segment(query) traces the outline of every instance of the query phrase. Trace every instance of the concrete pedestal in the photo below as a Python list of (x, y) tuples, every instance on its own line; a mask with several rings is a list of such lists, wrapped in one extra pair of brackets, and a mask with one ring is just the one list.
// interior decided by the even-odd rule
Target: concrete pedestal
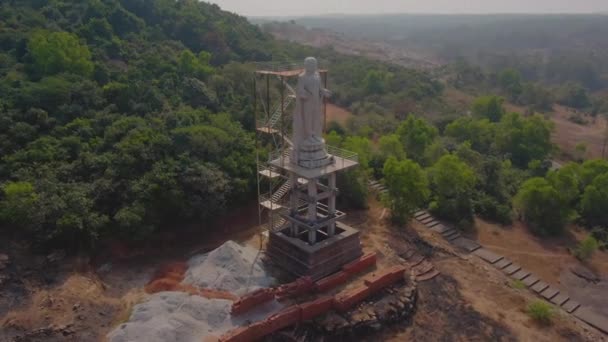
[(287, 271), (298, 277), (305, 276), (309, 276), (317, 280), (340, 270), (343, 265), (363, 255), (360, 240), (360, 233), (355, 229), (339, 222), (335, 226), (335, 233), (332, 237), (324, 236), (320, 241), (313, 245), (311, 245), (304, 239), (289, 236), (289, 226), (277, 232), (270, 232), (267, 248), (267, 254), (273, 262), (277, 264)]

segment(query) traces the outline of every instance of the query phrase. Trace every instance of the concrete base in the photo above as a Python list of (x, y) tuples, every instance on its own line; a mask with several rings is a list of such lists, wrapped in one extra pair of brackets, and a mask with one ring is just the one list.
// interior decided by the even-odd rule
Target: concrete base
[(354, 260), (362, 255), (362, 248), (360, 242), (360, 235), (359, 231), (351, 227), (338, 222), (336, 225), (336, 232), (341, 232), (334, 236), (319, 242), (312, 246), (301, 239), (288, 237), (289, 227), (279, 231), (270, 233), (266, 254), (268, 255), (273, 262), (292, 274), (299, 277), (304, 276), (309, 276), (317, 280), (340, 270), (343, 265)]

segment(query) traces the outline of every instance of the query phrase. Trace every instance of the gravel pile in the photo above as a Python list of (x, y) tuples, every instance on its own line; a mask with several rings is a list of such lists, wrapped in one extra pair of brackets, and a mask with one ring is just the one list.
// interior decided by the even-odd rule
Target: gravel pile
[(275, 281), (266, 271), (260, 257), (258, 257), (258, 251), (248, 247), (244, 247), (232, 241), (229, 241), (224, 244), (210, 253), (192, 258), (189, 262), (189, 268), (185, 276), (183, 283), (200, 287), (227, 291), (240, 295), (250, 292), (261, 287), (269, 287), (275, 284)]
[[(158, 342), (173, 341), (188, 342), (192, 341), (200, 342), (207, 336), (220, 336), (224, 333), (247, 323), (263, 320), (281, 309), (282, 305), (275, 301), (263, 305), (246, 314), (236, 317), (230, 315), (232, 301), (217, 299), (209, 299), (180, 292), (161, 292), (148, 297), (146, 301), (135, 306), (128, 322), (120, 325), (108, 335), (108, 342), (131, 342), (135, 341)], [(183, 283), (201, 287), (229, 291), (239, 295), (261, 287), (268, 287), (274, 284), (275, 280), (267, 274), (255, 249), (241, 246), (231, 240), (207, 254), (192, 258)]]

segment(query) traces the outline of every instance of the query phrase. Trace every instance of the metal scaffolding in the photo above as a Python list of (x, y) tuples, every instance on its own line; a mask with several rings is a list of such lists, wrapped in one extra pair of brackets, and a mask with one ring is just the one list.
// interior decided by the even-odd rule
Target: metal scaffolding
[[(259, 223), (265, 225), (264, 230), (276, 230), (287, 222), (280, 216), (280, 211), (286, 209), (289, 205), (289, 194), (291, 187), (288, 174), (281, 168), (271, 164), (272, 161), (287, 159), (292, 143), (290, 139), (292, 128), (292, 114), (295, 103), (295, 84), (299, 75), (304, 71), (301, 63), (265, 63), (256, 63), (256, 68), (253, 80), (254, 104), (253, 103), (256, 129), (257, 171), (258, 209)], [(327, 70), (318, 70), (326, 86), (327, 83)], [(296, 180), (303, 185), (308, 181), (303, 179)], [(326, 109), (324, 109), (324, 122), (326, 122)]]

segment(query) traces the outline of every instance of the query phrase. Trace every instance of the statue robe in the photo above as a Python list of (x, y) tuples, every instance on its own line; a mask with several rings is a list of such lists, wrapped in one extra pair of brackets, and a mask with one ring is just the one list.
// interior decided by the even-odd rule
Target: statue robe
[(293, 117), (293, 143), (296, 150), (303, 144), (319, 143), (323, 142), (322, 134), (323, 126), (323, 100), (325, 96), (325, 90), (322, 85), (321, 78), (318, 71), (311, 75), (304, 73), (299, 76), (298, 83), (296, 89), (296, 105)]

